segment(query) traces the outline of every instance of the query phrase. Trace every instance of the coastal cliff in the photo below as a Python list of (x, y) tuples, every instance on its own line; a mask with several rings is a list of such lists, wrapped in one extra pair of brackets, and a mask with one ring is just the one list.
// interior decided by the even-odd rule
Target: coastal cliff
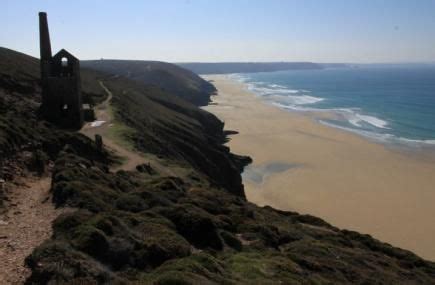
[[(0, 53), (0, 140), (1, 162), (11, 184), (17, 174), (11, 169), (23, 169), (23, 174), (48, 175), (51, 179), (52, 202), (59, 208), (70, 208), (69, 212), (61, 214), (54, 222), (52, 236), (35, 249), (25, 261), (32, 271), (27, 284), (47, 284), (66, 283), (127, 284), (136, 282), (140, 284), (389, 284), (433, 284), (435, 280), (435, 264), (425, 260), (408, 251), (393, 247), (363, 234), (339, 229), (316, 217), (256, 206), (245, 199), (240, 173), (250, 158), (234, 155), (225, 145), (224, 124), (213, 115), (185, 100), (183, 94), (129, 79), (84, 69), (82, 73), (82, 91), (97, 104), (105, 100), (107, 95), (100, 82), (113, 94), (111, 105), (116, 122), (114, 137), (149, 162), (132, 170), (112, 170), (115, 165), (122, 164), (122, 158), (104, 148), (100, 150), (94, 141), (80, 133), (60, 129), (39, 119), (37, 112), (40, 101), (40, 89), (38, 60), (16, 52), (1, 48)], [(12, 207), (2, 193), (1, 198), (3, 208)], [(205, 94), (213, 89), (204, 89)]]

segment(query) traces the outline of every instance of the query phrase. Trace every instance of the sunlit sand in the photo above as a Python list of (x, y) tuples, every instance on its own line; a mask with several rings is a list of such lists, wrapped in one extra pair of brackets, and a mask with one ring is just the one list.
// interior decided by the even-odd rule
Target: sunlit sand
[(225, 121), (226, 129), (239, 131), (228, 144), (233, 152), (251, 156), (254, 161), (251, 167), (258, 170), (271, 163), (278, 163), (296, 166), (262, 175), (261, 179), (246, 175), (244, 180), (246, 194), (249, 200), (260, 205), (269, 205), (285, 210), (290, 210), (319, 216), (336, 226), (369, 234), (381, 240), (412, 251), (425, 258), (435, 261), (435, 208), (433, 204), (435, 200), (435, 159), (433, 153), (415, 153), (396, 150), (367, 140), (356, 135), (319, 124), (314, 119), (312, 114), (296, 113), (287, 112), (266, 103), (245, 89), (244, 85), (220, 75), (204, 77), (213, 81), (219, 92), (213, 99), (214, 104), (204, 108)]

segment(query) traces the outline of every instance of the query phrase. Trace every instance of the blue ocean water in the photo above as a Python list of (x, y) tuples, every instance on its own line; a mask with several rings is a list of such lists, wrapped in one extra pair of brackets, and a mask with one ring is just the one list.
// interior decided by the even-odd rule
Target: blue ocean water
[(324, 124), (354, 132), (379, 141), (417, 146), (435, 145), (435, 65), (399, 65), (377, 66), (368, 65), (355, 67), (317, 70), (299, 70), (231, 75), (231, 77), (248, 84), (248, 89), (275, 105), (291, 111), (305, 111), (328, 110), (337, 114), (333, 120), (319, 120)]

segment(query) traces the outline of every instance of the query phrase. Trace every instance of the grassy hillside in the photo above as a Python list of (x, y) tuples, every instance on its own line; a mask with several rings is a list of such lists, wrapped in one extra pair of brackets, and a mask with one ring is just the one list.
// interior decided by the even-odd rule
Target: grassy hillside
[[(56, 155), (65, 144), (70, 141), (78, 145), (82, 145), (88, 139), (72, 133), (59, 130), (47, 122), (38, 120), (38, 108), (41, 101), (41, 94), (39, 68), (39, 61), (35, 58), (4, 48), (0, 47), (0, 174), (2, 178), (12, 179), (18, 168), (23, 167), (33, 170), (36, 163), (33, 158), (41, 150), (47, 155), (45, 163), (50, 159), (55, 159)], [(106, 76), (90, 70), (82, 70), (82, 90), (85, 101), (97, 103), (103, 100), (107, 95), (100, 87), (97, 80)], [(0, 192), (0, 212), (2, 205), (7, 207), (5, 194)], [(87, 152), (88, 148), (84, 146), (82, 151)], [(30, 156), (22, 155), (28, 153), (33, 154)]]
[(136, 131), (133, 135), (129, 134), (126, 139), (131, 140), (136, 149), (142, 152), (151, 153), (173, 160), (180, 161), (207, 176), (210, 183), (220, 186), (244, 198), (244, 192), (239, 173), (244, 165), (251, 159), (231, 154), (228, 148), (222, 145), (225, 141), (223, 130), (224, 124), (213, 115), (177, 97), (166, 94), (160, 89), (150, 86), (146, 86), (120, 78), (104, 82), (114, 94), (113, 105), (115, 110), (115, 116), (127, 126)]
[(196, 105), (201, 106), (207, 105), (210, 100), (210, 95), (216, 91), (213, 85), (204, 80), (194, 73), (185, 69), (169, 63), (154, 61), (118, 60), (92, 60), (80, 62), (82, 66), (105, 72), (111, 74), (117, 75), (140, 82), (140, 83), (157, 86), (163, 89), (167, 92), (180, 97)]
[[(113, 99), (115, 114), (127, 127), (133, 127), (135, 131), (135, 137), (128, 137), (137, 149), (161, 156), (182, 161), (208, 177), (211, 183), (221, 185), (239, 195), (244, 196), (239, 170), (246, 159), (230, 154), (229, 149), (221, 145), (225, 139), (223, 132), (223, 123), (213, 115), (198, 108), (192, 104), (155, 86), (146, 86), (127, 79), (116, 78), (83, 68), (81, 76), (83, 93), (90, 101), (97, 102), (105, 98), (106, 94), (99, 84), (98, 80), (105, 81), (114, 94)], [(4, 122), (7, 126), (0, 131), (0, 153), (13, 153), (21, 144), (30, 143), (39, 132), (25, 121), (14, 123), (17, 113), (22, 113), (30, 120), (30, 116), (37, 118), (37, 104), (40, 100), (39, 71), (39, 63), (37, 59), (6, 49), (0, 49), (1, 68), (2, 80), (6, 82), (3, 86), (5, 94), (4, 108), (5, 113)], [(29, 100), (23, 101), (18, 92), (26, 94)], [(11, 109), (6, 106), (12, 105), (20, 110)], [(36, 134), (27, 136), (27, 132)], [(18, 125), (23, 122), (23, 126)]]
[[(435, 284), (435, 264), (422, 259), (412, 253), (378, 241), (367, 235), (339, 229), (315, 217), (253, 205), (244, 199), (239, 172), (246, 160), (231, 154), (221, 145), (224, 141), (223, 124), (213, 116), (184, 101), (161, 90), (124, 79), (109, 79), (98, 73), (82, 72), (91, 94), (102, 94), (97, 80), (104, 80), (106, 85), (113, 93), (113, 106), (117, 120), (133, 130), (123, 135), (140, 152), (157, 154), (166, 164), (167, 170), (181, 168), (185, 170), (182, 175), (170, 175), (143, 166), (134, 171), (108, 171), (112, 160), (107, 152), (98, 150), (94, 142), (81, 134), (57, 129), (47, 123), (37, 120), (37, 112), (40, 90), (37, 76), (38, 62), (30, 57), (8, 50), (1, 50), (0, 65), (0, 75), (7, 84), (0, 84), (0, 148), (5, 156), (0, 156), (1, 161), (6, 165), (21, 160), (23, 150), (42, 153), (54, 162), (52, 181), (53, 202), (59, 207), (70, 206), (78, 210), (60, 216), (53, 225), (54, 235), (33, 251), (26, 261), (32, 272), (27, 284), (289, 284)], [(31, 168), (31, 158), (19, 166)], [(10, 70), (11, 62), (16, 66), (13, 74)]]

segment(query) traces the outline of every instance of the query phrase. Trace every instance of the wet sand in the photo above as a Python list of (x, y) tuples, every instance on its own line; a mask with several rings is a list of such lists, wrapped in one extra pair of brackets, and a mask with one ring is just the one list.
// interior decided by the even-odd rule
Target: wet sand
[[(245, 89), (245, 86), (222, 75), (203, 76), (212, 81), (218, 90), (218, 96), (213, 97), (214, 104), (204, 107), (224, 121), (228, 130), (235, 130), (240, 133), (232, 136), (228, 144), (233, 152), (251, 156), (254, 161), (244, 174), (245, 190), (248, 200), (259, 205), (268, 205), (284, 210), (288, 210), (311, 214), (322, 218), (336, 226), (369, 234), (385, 242), (414, 252), (424, 258), (435, 261), (435, 156), (433, 152), (405, 151), (384, 146), (354, 134), (329, 127), (316, 122), (313, 114), (288, 112), (266, 103)], [(325, 113), (314, 116), (329, 116)]]

